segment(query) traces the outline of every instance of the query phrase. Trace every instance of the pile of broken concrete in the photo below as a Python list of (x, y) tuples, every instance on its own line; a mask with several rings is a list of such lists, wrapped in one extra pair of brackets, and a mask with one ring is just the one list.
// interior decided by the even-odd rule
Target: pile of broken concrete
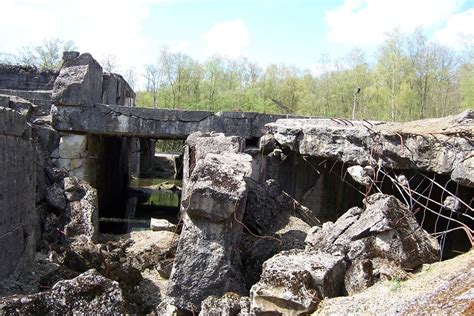
[[(378, 193), (365, 197), (362, 207), (351, 208), (334, 222), (320, 223), (313, 213), (285, 192), (273, 178), (262, 181), (260, 173), (243, 138), (214, 133), (194, 133), (186, 141), (184, 164), (184, 180), (181, 210), (182, 226), (178, 244), (176, 234), (168, 232), (155, 236), (132, 233), (123, 237), (101, 236), (98, 232), (97, 192), (86, 182), (67, 176), (52, 168), (50, 180), (44, 188), (48, 209), (42, 224), (42, 248), (47, 257), (38, 256), (37, 261), (47, 262), (48, 268), (37, 281), (36, 291), (16, 291), (23, 294), (1, 297), (0, 310), (6, 314), (35, 314), (90, 313), (119, 314), (126, 313), (176, 315), (185, 312), (206, 315), (255, 315), (264, 314), (302, 315), (316, 312), (324, 299), (353, 295), (386, 280), (403, 280), (409, 278), (409, 272), (422, 265), (439, 261), (440, 245), (417, 222), (409, 208), (394, 196)], [(262, 143), (259, 152), (267, 151), (268, 143)]]
[(356, 207), (349, 210), (335, 222), (327, 222), (322, 225), (314, 225), (307, 210), (286, 194), (271, 179), (260, 185), (253, 179), (251, 157), (242, 151), (242, 139), (235, 137), (226, 137), (222, 134), (205, 134), (197, 133), (190, 136), (187, 142), (185, 158), (185, 184), (182, 205), (183, 227), (168, 287), (166, 300), (160, 305), (158, 312), (164, 314), (180, 311), (200, 312), (204, 315), (236, 315), (276, 313), (291, 315), (307, 314), (316, 310), (320, 301), (327, 297), (333, 297), (356, 293), (381, 280), (406, 277), (406, 270), (411, 270), (425, 263), (436, 262), (439, 258), (439, 243), (419, 226), (414, 217), (405, 205), (392, 196), (379, 193), (366, 197), (363, 208)]

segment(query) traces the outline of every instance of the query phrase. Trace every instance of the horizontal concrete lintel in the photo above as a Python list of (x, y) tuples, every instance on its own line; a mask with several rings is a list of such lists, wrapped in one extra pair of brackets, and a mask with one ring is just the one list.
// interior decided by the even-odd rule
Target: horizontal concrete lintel
[(288, 116), (242, 112), (222, 112), (216, 113), (208, 111), (194, 111), (170, 109), (159, 109), (132, 107), (98, 104), (90, 104), (85, 106), (54, 106), (52, 109), (53, 127), (58, 130), (66, 132), (75, 132), (95, 134), (118, 135), (133, 137), (139, 137), (173, 139), (186, 139), (188, 135), (196, 131), (207, 132), (222, 132), (228, 135), (240, 136), (248, 139), (262, 136), (266, 124)]

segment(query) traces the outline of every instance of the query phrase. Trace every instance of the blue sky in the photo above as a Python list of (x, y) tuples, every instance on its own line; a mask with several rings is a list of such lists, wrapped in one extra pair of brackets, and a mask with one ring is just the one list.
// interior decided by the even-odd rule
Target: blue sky
[[(291, 64), (308, 65), (318, 60), (320, 54), (328, 49), (324, 36), (327, 32), (327, 27), (324, 21), (324, 13), (342, 1), (285, 1), (185, 1), (177, 2), (173, 5), (155, 7), (151, 12), (151, 17), (146, 23), (145, 29), (148, 36), (163, 39), (178, 46), (186, 46), (190, 54), (198, 58), (204, 58), (214, 51), (232, 56), (236, 56), (240, 53), (262, 64), (283, 62)], [(208, 49), (208, 39), (206, 35), (213, 27), (217, 28), (215, 36), (217, 43), (213, 49)], [(235, 43), (229, 49), (225, 48), (225, 42), (220, 49), (218, 43), (229, 41)], [(224, 28), (223, 32), (233, 34), (228, 37), (224, 34), (220, 35), (218, 31), (219, 27)], [(241, 30), (234, 33), (229, 30), (225, 32), (227, 22), (227, 28)], [(173, 30), (169, 29), (168, 25), (173, 25)], [(247, 32), (247, 41), (244, 37)]]
[(22, 46), (39, 43), (45, 38), (58, 38), (74, 41), (81, 52), (91, 52), (99, 61), (107, 55), (116, 55), (121, 71), (133, 66), (140, 72), (144, 64), (154, 62), (161, 47), (166, 46), (173, 51), (181, 51), (201, 61), (215, 53), (231, 57), (245, 56), (263, 66), (273, 63), (283, 63), (310, 69), (317, 73), (322, 54), (326, 54), (333, 59), (342, 57), (355, 47), (362, 49), (370, 60), (376, 47), (383, 41), (384, 34), (397, 26), (407, 33), (419, 26), (423, 27), (433, 39), (457, 49), (464, 43), (474, 44), (474, 0), (316, 0), (94, 0), (2, 0), (0, 6), (1, 17), (0, 24), (0, 52), (15, 53)]

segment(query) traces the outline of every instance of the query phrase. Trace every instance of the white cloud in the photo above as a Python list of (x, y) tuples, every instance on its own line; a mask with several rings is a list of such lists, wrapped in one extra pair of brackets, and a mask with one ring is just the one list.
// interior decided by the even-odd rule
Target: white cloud
[(29, 44), (39, 44), (42, 40), (50, 38), (59, 38), (65, 40), (73, 40), (81, 52), (89, 52), (98, 60), (109, 54), (117, 55), (122, 71), (147, 59), (149, 52), (142, 28), (143, 21), (150, 15), (150, 6), (155, 3), (161, 3), (165, 0), (83, 0), (79, 1), (67, 0), (2, 0), (1, 6), (2, 16), (0, 20), (0, 52), (15, 53), (18, 48)]
[(444, 44), (451, 46), (455, 48), (463, 48), (462, 46), (465, 44), (470, 45), (474, 45), (474, 9), (470, 9), (454, 15), (449, 18), (444, 27), (437, 31), (434, 35), (434, 39)]
[(335, 9), (326, 12), (325, 17), (329, 30), (327, 36), (328, 40), (337, 43), (352, 44), (375, 44), (380, 43), (383, 39), (385, 34), (398, 26), (402, 32), (412, 32), (416, 27), (420, 26), (426, 28), (440, 27), (446, 20), (458, 10), (465, 1), (461, 0), (374, 0), (345, 0), (343, 4)]
[(208, 54), (217, 54), (229, 57), (235, 58), (243, 55), (250, 42), (250, 35), (244, 21), (240, 20), (228, 21), (214, 25), (204, 36), (207, 42)]

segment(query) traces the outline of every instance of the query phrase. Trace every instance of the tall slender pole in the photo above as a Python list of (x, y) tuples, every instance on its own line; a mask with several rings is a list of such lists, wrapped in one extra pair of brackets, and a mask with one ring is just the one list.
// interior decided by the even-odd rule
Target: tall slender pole
[(354, 94), (353, 107), (352, 116), (352, 120), (355, 120), (356, 116), (356, 112), (358, 104), (358, 94), (360, 93), (361, 89), (362, 88), (358, 87), (355, 90)]

